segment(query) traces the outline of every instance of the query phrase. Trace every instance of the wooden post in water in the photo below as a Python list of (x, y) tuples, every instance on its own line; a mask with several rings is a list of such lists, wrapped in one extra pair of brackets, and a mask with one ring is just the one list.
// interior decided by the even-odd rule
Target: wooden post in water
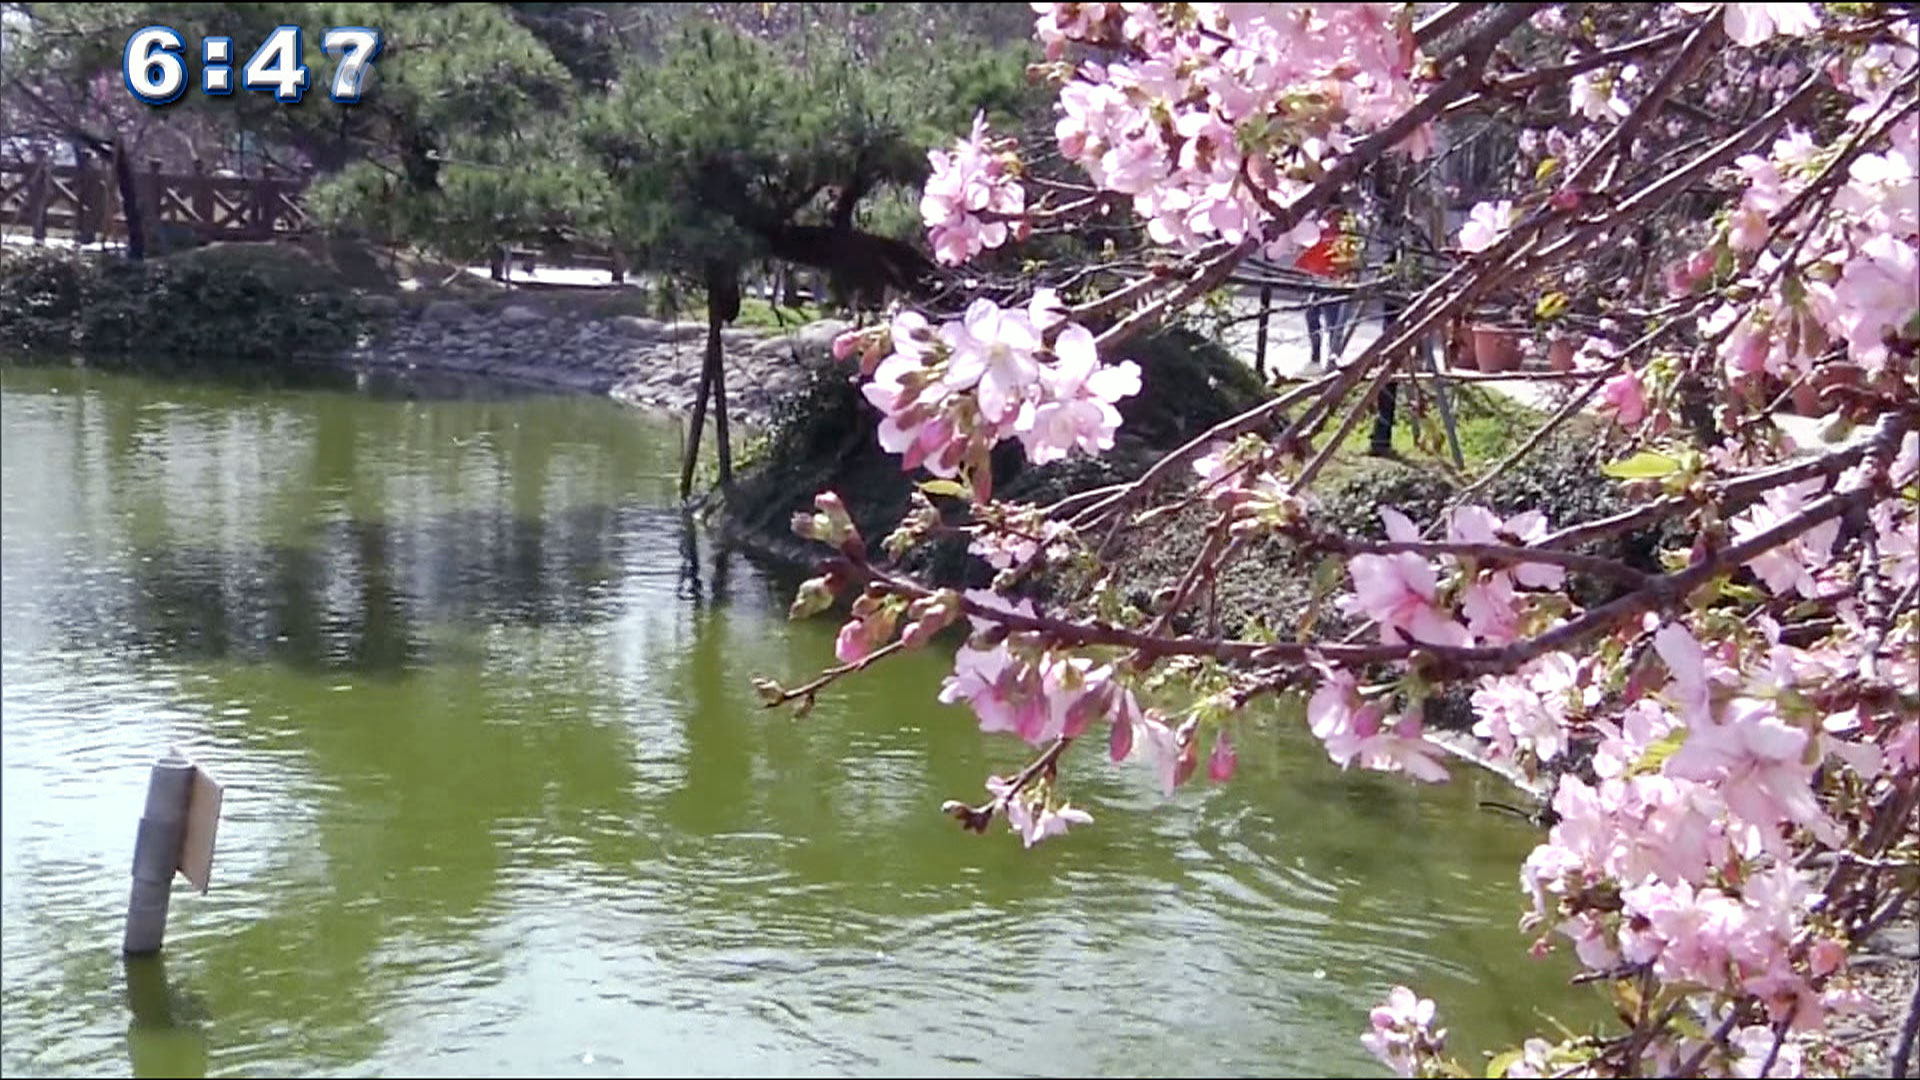
[(131, 956), (151, 955), (162, 949), (174, 874), (182, 871), (203, 893), (209, 886), (215, 833), (222, 799), (222, 787), (174, 747), (152, 765), (144, 810), (137, 833), (123, 952)]
[(145, 955), (158, 952), (162, 948), (174, 874), (178, 869), (185, 840), (194, 766), (174, 749), (153, 764), (147, 791), (144, 814), (139, 823), (132, 872), (133, 879), (122, 950), (128, 955)]

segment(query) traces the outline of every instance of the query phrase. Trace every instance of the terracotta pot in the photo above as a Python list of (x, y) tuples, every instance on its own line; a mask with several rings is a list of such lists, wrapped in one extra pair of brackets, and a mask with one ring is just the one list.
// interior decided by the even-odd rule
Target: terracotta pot
[(1570, 337), (1551, 340), (1547, 352), (1549, 368), (1554, 371), (1567, 372), (1575, 370), (1576, 345)]
[(1512, 371), (1519, 367), (1521, 358), (1521, 335), (1516, 331), (1495, 326), (1475, 326), (1472, 331), (1473, 351), (1480, 371), (1490, 373)]

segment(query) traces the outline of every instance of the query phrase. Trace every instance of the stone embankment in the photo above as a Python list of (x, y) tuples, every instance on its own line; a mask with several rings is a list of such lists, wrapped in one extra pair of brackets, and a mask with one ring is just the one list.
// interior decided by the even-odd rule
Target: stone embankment
[[(603, 316), (587, 311), (517, 305), (489, 308), (447, 298), (412, 309), (396, 305), (385, 312), (382, 328), (346, 356), (349, 362), (365, 367), (452, 372), (611, 396), (626, 404), (684, 412), (692, 409), (697, 392), (707, 330), (703, 322), (667, 322), (630, 314)], [(729, 327), (722, 331), (729, 416), (744, 423), (764, 424), (776, 402), (800, 388), (810, 366), (829, 362), (832, 338), (851, 324), (831, 318), (784, 331)]]

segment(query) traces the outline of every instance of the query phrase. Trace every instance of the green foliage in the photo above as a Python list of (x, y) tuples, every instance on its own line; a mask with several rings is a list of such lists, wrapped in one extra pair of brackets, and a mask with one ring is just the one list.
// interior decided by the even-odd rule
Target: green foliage
[(735, 321), (738, 326), (770, 330), (807, 324), (819, 320), (824, 314), (814, 305), (803, 303), (797, 308), (780, 307), (777, 312), (772, 302), (757, 297), (745, 297), (742, 301), (740, 315)]
[(106, 354), (135, 353), (194, 357), (275, 360), (328, 355), (351, 344), (360, 328), (352, 295), (295, 253), (266, 246), (222, 245), (137, 264), (87, 255), (31, 249), (0, 254), (0, 347), (27, 350)]
[[(808, 33), (776, 43), (711, 22), (683, 28), (657, 59), (625, 69), (614, 93), (585, 109), (584, 139), (614, 183), (613, 229), (651, 265), (668, 270), (696, 267), (710, 259), (741, 263), (765, 254), (768, 234), (789, 223), (831, 221), (844, 193), (853, 192), (847, 210), (869, 195), (891, 196), (892, 207), (912, 204), (899, 194), (924, 179), (927, 147), (949, 141), (976, 109), (1020, 108), (1031, 92), (1017, 78), (1025, 59), (1023, 50), (883, 49), (863, 63), (848, 39)], [(940, 59), (950, 53), (968, 57), (958, 62)]]
[(1255, 374), (1222, 346), (1185, 327), (1173, 327), (1134, 340), (1110, 360), (1132, 359), (1142, 367), (1142, 392), (1120, 404), (1123, 437), (1170, 448), (1266, 399), (1269, 393)]

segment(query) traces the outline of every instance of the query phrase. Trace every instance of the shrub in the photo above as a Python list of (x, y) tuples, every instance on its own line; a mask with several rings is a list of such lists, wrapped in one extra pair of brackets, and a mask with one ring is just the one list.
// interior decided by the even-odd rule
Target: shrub
[(152, 353), (214, 358), (281, 359), (327, 355), (353, 344), (362, 319), (351, 294), (329, 273), (296, 250), (270, 245), (218, 245), (137, 263), (89, 254), (39, 250), (11, 251), (0, 257), (0, 347), (100, 354)]

